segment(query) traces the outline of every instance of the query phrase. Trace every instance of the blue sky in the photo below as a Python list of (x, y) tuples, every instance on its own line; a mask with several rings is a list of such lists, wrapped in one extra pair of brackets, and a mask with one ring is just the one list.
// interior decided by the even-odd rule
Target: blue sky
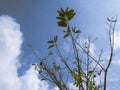
[[(0, 43), (0, 57), (2, 57), (0, 61), (0, 65), (2, 69), (0, 69), (0, 90), (44, 90), (49, 90), (49, 84), (46, 82), (41, 82), (38, 78), (38, 76), (31, 66), (32, 63), (37, 61), (32, 53), (31, 49), (27, 47), (27, 44), (30, 43), (32, 44), (35, 50), (39, 53), (41, 57), (45, 55), (46, 56), (48, 44), (47, 46), (47, 41), (53, 37), (53, 35), (57, 35), (62, 36), (61, 30), (62, 29), (57, 27), (57, 21), (55, 17), (57, 16), (57, 11), (60, 7), (64, 8), (68, 7), (75, 10), (76, 11), (76, 15), (72, 23), (73, 24), (82, 31), (82, 36), (87, 35), (93, 38), (98, 37), (98, 41), (94, 44), (95, 48), (92, 50), (97, 49), (99, 52), (100, 48), (105, 48), (105, 53), (107, 53), (108, 52), (105, 46), (106, 45), (107, 36), (105, 28), (107, 27), (106, 21), (108, 17), (113, 17), (118, 16), (118, 21), (116, 30), (115, 35), (115, 41), (116, 47), (114, 60), (111, 66), (109, 73), (108, 79), (109, 85), (108, 90), (119, 90), (120, 86), (119, 87), (120, 81), (119, 83), (120, 78), (119, 74), (120, 74), (119, 70), (120, 66), (120, 57), (119, 53), (120, 45), (120, 34), (119, 30), (120, 26), (120, 9), (119, 11), (120, 5), (119, 6), (120, 1), (118, 0), (91, 0), (93, 1), (87, 0), (50, 0), (52, 1), (44, 0), (0, 0), (0, 38), (1, 36)], [(68, 50), (69, 45), (65, 42), (60, 43)], [(17, 86), (15, 87), (13, 89), (13, 86)], [(7, 79), (2, 79), (5, 78)]]

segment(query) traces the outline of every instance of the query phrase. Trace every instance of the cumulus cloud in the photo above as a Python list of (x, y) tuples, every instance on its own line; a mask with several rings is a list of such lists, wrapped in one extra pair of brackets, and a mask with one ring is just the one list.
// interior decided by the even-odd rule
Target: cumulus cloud
[(21, 52), (21, 45), (23, 41), (22, 36), (22, 34), (20, 30), (20, 25), (12, 18), (6, 15), (2, 15), (1, 17), (0, 15), (0, 90), (48, 90), (49, 85), (48, 84), (47, 82), (43, 82), (39, 80), (38, 75), (33, 69), (32, 67), (28, 70), (26, 72), (23, 76), (19, 77), (17, 71), (20, 65), (19, 60), (19, 56)]
[[(74, 85), (72, 84), (74, 83), (68, 82), (67, 85), (69, 90), (78, 90), (78, 88)], [(59, 90), (58, 87), (53, 87), (55, 88), (51, 89), (52, 90)]]
[(0, 17), (0, 34), (1, 38), (0, 39), (0, 55), (1, 59), (0, 60), (0, 90), (20, 90), (17, 88), (20, 88), (20, 83), (19, 83), (20, 81), (18, 77), (17, 68), (18, 70), (18, 60), (17, 56), (18, 57), (20, 53), (20, 50), (22, 42), (22, 33), (20, 31), (20, 25), (14, 22), (16, 21), (8, 16), (3, 15), (3, 16)]
[(47, 82), (43, 81), (40, 81), (38, 78), (38, 73), (36, 72), (35, 71), (32, 67), (27, 71), (26, 71), (25, 75), (24, 75), (21, 77), (20, 78), (22, 86), (20, 90), (48, 90), (49, 86)]

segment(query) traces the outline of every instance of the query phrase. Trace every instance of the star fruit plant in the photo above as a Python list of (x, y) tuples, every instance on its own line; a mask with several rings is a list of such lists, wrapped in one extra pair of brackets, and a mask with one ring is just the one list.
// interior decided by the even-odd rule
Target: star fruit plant
[[(88, 37), (83, 43), (79, 42), (81, 31), (74, 26), (71, 26), (70, 23), (75, 15), (76, 14), (74, 10), (66, 8), (65, 10), (61, 8), (58, 11), (58, 17), (56, 17), (58, 20), (57, 24), (59, 25), (57, 26), (64, 28), (63, 33), (64, 33), (63, 38), (64, 39), (68, 38), (69, 39), (71, 43), (70, 44), (72, 48), (70, 50), (67, 55), (63, 50), (61, 50), (59, 45), (58, 42), (58, 37), (56, 34), (53, 39), (48, 41), (49, 47), (48, 46), (49, 51), (47, 56), (43, 58), (40, 58), (34, 51), (34, 53), (36, 57), (39, 61), (39, 64), (32, 63), (34, 64), (31, 65), (35, 66), (35, 70), (37, 70), (41, 78), (41, 80), (44, 80), (55, 86), (60, 90), (71, 90), (69, 87), (69, 83), (72, 83), (74, 87), (75, 86), (77, 90), (99, 90), (100, 88), (106, 89), (107, 73), (111, 63), (113, 54), (114, 44), (114, 32), (117, 19), (114, 20), (114, 18), (108, 19), (107, 23), (109, 27), (109, 31), (108, 36), (109, 34), (110, 50), (110, 56), (108, 61), (108, 65), (105, 67), (104, 68), (101, 62), (104, 61), (101, 59), (102, 55), (102, 50), (100, 53), (97, 57), (93, 55), (90, 49), (91, 47), (91, 43), (93, 43), (94, 39), (92, 42)], [(103, 79), (102, 84), (100, 79), (99, 81), (95, 78), (101, 78), (102, 77)], [(33, 49), (31, 45), (29, 45), (32, 49)], [(100, 82), (98, 85), (97, 82)]]

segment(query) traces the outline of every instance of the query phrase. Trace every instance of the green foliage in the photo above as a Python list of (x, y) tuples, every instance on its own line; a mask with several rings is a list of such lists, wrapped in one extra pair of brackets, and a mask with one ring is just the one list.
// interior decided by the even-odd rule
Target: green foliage
[(54, 63), (53, 62), (53, 67), (55, 71), (56, 71), (60, 70), (60, 66), (59, 66)]
[(53, 55), (54, 54), (51, 50), (48, 54), (49, 55)]
[(44, 81), (47, 79), (45, 78), (40, 79), (43, 81)]
[(59, 16), (57, 17), (56, 17), (59, 21), (58, 22), (58, 26), (63, 27), (67, 27), (68, 24), (67, 24), (69, 20), (70, 22), (71, 18), (72, 20), (75, 14), (76, 14), (73, 9), (70, 9), (70, 11), (67, 7), (66, 10), (63, 10), (62, 8), (59, 10), (58, 11)]
[(80, 30), (76, 30), (76, 27), (72, 27), (72, 32), (76, 34), (78, 34), (82, 32)]
[[(99, 85), (97, 85), (95, 80), (97, 76), (98, 77), (101, 77), (102, 72), (105, 72), (105, 78), (106, 78), (108, 69), (111, 63), (112, 57), (113, 54), (110, 54), (109, 64), (108, 64), (107, 68), (103, 68), (103, 67), (100, 62), (101, 62), (101, 54), (96, 58), (92, 55), (90, 49), (91, 41), (89, 40), (83, 44), (83, 46), (82, 47), (81, 43), (77, 42), (77, 36), (82, 32), (74, 26), (70, 26), (69, 23), (72, 20), (76, 13), (75, 12), (73, 9), (70, 9), (66, 8), (65, 10), (61, 8), (58, 11), (58, 17), (55, 17), (59, 20), (58, 21), (57, 23), (59, 27), (64, 27), (63, 34), (64, 32), (63, 39), (68, 38), (71, 40), (71, 47), (72, 45), (71, 51), (72, 53), (69, 52), (69, 56), (67, 57), (66, 57), (62, 55), (66, 53), (65, 52), (60, 50), (59, 49), (57, 42), (58, 42), (58, 37), (56, 34), (53, 38), (53, 39), (48, 41), (49, 47), (48, 45), (48, 50), (50, 50), (47, 56), (43, 58), (42, 59), (37, 56), (36, 53), (34, 53), (37, 58), (40, 62), (39, 61), (39, 65), (35, 64), (31, 64), (35, 67), (35, 70), (37, 70), (41, 77), (41, 80), (45, 80), (55, 85), (60, 89), (58, 90), (69, 90), (68, 86), (67, 85), (69, 82), (69, 78), (73, 80), (73, 85), (75, 85), (78, 89), (79, 90), (100, 90)], [(113, 53), (113, 46), (114, 42), (112, 41), (114, 36), (113, 33), (114, 35), (113, 31), (109, 32), (110, 37), (111, 53)], [(114, 23), (118, 20), (114, 19), (108, 19), (110, 18), (106, 19), (112, 24), (108, 25), (110, 26), (110, 30), (113, 29), (115, 25), (111, 23)], [(28, 46), (32, 48), (32, 45), (29, 44)], [(104, 85), (104, 90), (106, 90), (106, 86)], [(70, 63), (74, 64), (73, 65), (73, 66), (69, 64)], [(97, 66), (101, 68), (99, 70), (97, 67)], [(67, 79), (63, 76), (66, 76), (67, 74)], [(106, 84), (106, 80), (105, 80), (104, 84)], [(112, 32), (112, 36), (111, 33), (111, 32)], [(53, 48), (54, 46), (54, 50)], [(57, 56), (57, 60), (56, 58)], [(97, 71), (97, 75), (96, 73)], [(57, 61), (59, 62), (56, 62)]]
[[(48, 43), (51, 45), (47, 48), (49, 49), (55, 46), (57, 41), (58, 36), (56, 36), (58, 35), (54, 36), (53, 40), (49, 40)], [(50, 53), (49, 52), (49, 54), (50, 54)]]

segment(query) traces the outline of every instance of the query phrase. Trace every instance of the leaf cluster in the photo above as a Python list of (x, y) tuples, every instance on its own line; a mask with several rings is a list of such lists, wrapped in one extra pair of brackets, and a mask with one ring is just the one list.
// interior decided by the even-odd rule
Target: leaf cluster
[[(92, 55), (90, 49), (91, 41), (85, 42), (85, 45), (82, 46), (81, 43), (77, 42), (76, 37), (77, 36), (82, 32), (74, 26), (70, 26), (69, 23), (69, 21), (71, 21), (75, 15), (76, 14), (74, 10), (66, 8), (65, 10), (61, 8), (58, 11), (58, 17), (55, 17), (59, 20), (58, 21), (57, 23), (59, 27), (65, 27), (65, 30), (62, 31), (64, 32), (63, 39), (68, 38), (72, 41), (71, 42), (72, 48), (71, 49), (72, 53), (69, 53), (69, 55), (67, 58), (63, 56), (64, 52), (64, 51), (61, 52), (58, 47), (57, 43), (58, 39), (58, 37), (56, 34), (53, 38), (53, 39), (48, 41), (49, 47), (47, 48), (51, 50), (52, 51), (48, 52), (48, 56), (41, 59), (35, 54), (36, 57), (40, 60), (39, 65), (35, 64), (32, 64), (41, 76), (43, 78), (40, 80), (46, 80), (55, 85), (60, 89), (58, 90), (69, 90), (67, 84), (69, 82), (68, 77), (72, 78), (73, 80), (73, 85), (75, 85), (78, 89), (79, 90), (99, 90), (99, 86), (96, 83), (96, 77), (101, 77), (102, 72), (105, 72), (105, 79), (107, 76), (107, 72), (112, 60), (113, 50), (113, 46), (114, 42), (111, 40), (114, 40), (114, 31), (112, 31), (114, 29), (115, 25), (113, 24), (111, 23), (116, 23), (117, 20), (115, 19), (107, 19), (111, 24), (109, 25), (111, 30), (109, 33), (110, 39), (111, 50), (110, 59), (107, 67), (105, 68), (103, 68), (103, 67), (100, 62), (101, 62), (101, 53), (97, 58)], [(60, 64), (56, 63), (56, 59), (55, 60), (54, 56), (56, 57), (56, 55), (59, 59)], [(63, 76), (67, 73), (67, 78), (66, 80)], [(104, 90), (106, 90), (106, 86), (104, 84)], [(55, 50), (55, 51), (52, 50), (53, 46)], [(73, 65), (73, 66), (70, 65), (71, 61)], [(27, 46), (32, 47), (30, 44)], [(106, 84), (106, 78), (104, 83)], [(98, 70), (97, 67), (100, 67)], [(52, 58), (52, 59), (49, 58), (53, 57)], [(72, 56), (72, 61), (71, 59)], [(113, 27), (111, 26), (113, 25)], [(95, 71), (96, 69), (97, 71)], [(95, 73), (97, 72), (97, 74)]]
[(50, 44), (48, 48), (49, 49), (55, 46), (58, 38), (57, 34), (56, 37), (55, 35), (53, 39), (48, 41), (49, 45)]
[(58, 26), (63, 27), (67, 27), (67, 22), (71, 20), (74, 16), (76, 14), (73, 9), (70, 9), (70, 11), (67, 7), (66, 10), (63, 10), (61, 7), (59, 11), (58, 9), (58, 13), (59, 15), (60, 16), (56, 17), (59, 21), (58, 22)]

